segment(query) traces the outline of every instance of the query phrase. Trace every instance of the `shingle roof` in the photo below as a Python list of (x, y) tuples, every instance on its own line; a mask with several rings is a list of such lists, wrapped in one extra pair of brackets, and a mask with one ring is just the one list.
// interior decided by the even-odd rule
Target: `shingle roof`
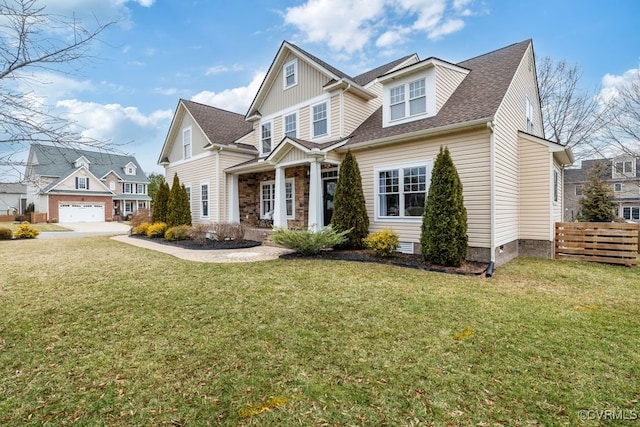
[(582, 160), (580, 168), (569, 168), (564, 170), (564, 183), (574, 183), (587, 182), (590, 180), (588, 175), (591, 168), (600, 164), (601, 168), (600, 178), (604, 180), (610, 180), (612, 175), (612, 161), (609, 159), (595, 159), (593, 160)]
[(244, 144), (235, 144), (234, 141), (252, 131), (253, 127), (251, 123), (245, 121), (244, 115), (239, 114), (191, 101), (182, 99), (180, 100), (199, 125), (208, 138), (213, 144), (232, 145), (244, 148), (255, 149), (253, 146)]
[(510, 84), (524, 54), (530, 45), (532, 40), (527, 40), (462, 62), (456, 65), (469, 69), (469, 73), (447, 101), (441, 108), (436, 116), (403, 124), (382, 128), (382, 107), (376, 111), (355, 130), (352, 138), (347, 145), (429, 129), (491, 117), (495, 114)]
[[(140, 182), (144, 183), (148, 182), (146, 175), (134, 156), (114, 154), (103, 151), (93, 151), (76, 149), (56, 146), (36, 144), (31, 144), (31, 150), (37, 160), (37, 164), (27, 166), (29, 167), (33, 166), (33, 172), (41, 176), (45, 176), (61, 178), (65, 178), (75, 170), (74, 163), (79, 157), (84, 156), (89, 162), (89, 171), (99, 179), (106, 175), (112, 170), (122, 178), (132, 182)], [(131, 162), (136, 166), (136, 175), (124, 175), (124, 167)]]
[(357, 76), (353, 77), (353, 81), (362, 86), (364, 86), (372, 81), (378, 77), (388, 72), (398, 65), (415, 55), (411, 54), (406, 56), (385, 64), (361, 74)]
[(294, 44), (289, 42), (286, 42), (291, 46), (298, 50), (318, 64), (337, 76), (341, 78), (347, 78), (353, 80), (353, 78), (347, 74), (325, 62), (301, 48)]
[(0, 183), (0, 193), (7, 194), (22, 194), (26, 193), (28, 187), (24, 184), (18, 183)]

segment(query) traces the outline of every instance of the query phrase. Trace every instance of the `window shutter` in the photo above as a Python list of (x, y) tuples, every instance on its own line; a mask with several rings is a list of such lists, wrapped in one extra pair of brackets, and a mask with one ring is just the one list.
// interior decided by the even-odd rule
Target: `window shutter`
[(75, 188), (77, 189), (79, 188), (78, 181), (78, 177), (75, 177)]
[(86, 189), (89, 190), (89, 178), (87, 178), (89, 177), (85, 178), (86, 185)]

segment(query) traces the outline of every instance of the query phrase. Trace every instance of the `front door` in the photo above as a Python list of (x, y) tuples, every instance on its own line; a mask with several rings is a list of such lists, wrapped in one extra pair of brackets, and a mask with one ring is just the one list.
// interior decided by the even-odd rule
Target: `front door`
[(336, 178), (323, 180), (323, 210), (324, 226), (328, 226), (331, 222), (334, 206), (333, 201), (337, 182)]

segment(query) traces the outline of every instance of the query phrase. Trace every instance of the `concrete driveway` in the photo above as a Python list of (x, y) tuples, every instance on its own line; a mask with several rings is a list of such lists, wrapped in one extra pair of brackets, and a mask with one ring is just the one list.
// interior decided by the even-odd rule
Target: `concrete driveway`
[(81, 223), (61, 223), (60, 226), (71, 229), (71, 232), (43, 232), (37, 237), (40, 239), (66, 238), (71, 237), (83, 237), (117, 235), (129, 234), (130, 226), (126, 224), (117, 222), (83, 222)]

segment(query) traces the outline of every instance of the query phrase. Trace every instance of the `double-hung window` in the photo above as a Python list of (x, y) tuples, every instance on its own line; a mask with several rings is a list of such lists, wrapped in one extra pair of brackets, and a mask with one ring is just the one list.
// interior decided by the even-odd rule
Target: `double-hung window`
[[(275, 181), (266, 181), (261, 184), (260, 201), (261, 199), (260, 208), (260, 219), (273, 219), (273, 216), (275, 208)], [(293, 179), (287, 179), (285, 182), (285, 201), (287, 218), (294, 218), (294, 183)]]
[(89, 178), (87, 177), (76, 177), (76, 189), (84, 190), (88, 190), (89, 188)]
[(415, 217), (421, 217), (424, 212), (430, 175), (430, 165), (426, 164), (417, 164), (400, 167), (388, 168), (376, 168), (378, 197), (377, 216), (381, 218), (390, 217), (410, 218)]
[(201, 184), (201, 217), (205, 218), (209, 216), (209, 188), (208, 184)]
[(319, 104), (312, 106), (312, 136), (315, 137), (323, 136), (328, 134), (328, 124), (327, 101)]
[(285, 136), (293, 138), (297, 137), (297, 113), (293, 113), (288, 115), (284, 116), (284, 132)]
[(123, 193), (128, 194), (132, 194), (132, 183), (124, 183), (123, 186)]
[(145, 187), (145, 185), (143, 184), (136, 184), (136, 193), (139, 194), (146, 194)]
[(627, 206), (623, 207), (623, 215), (622, 215), (625, 220), (629, 220), (638, 221), (640, 220), (640, 207), (636, 206)]
[(399, 86), (391, 88), (389, 94), (390, 116), (390, 120), (397, 120), (402, 118), (420, 115), (426, 113), (426, 81), (424, 77)]
[(183, 158), (186, 159), (190, 158), (192, 152), (191, 147), (192, 131), (191, 127), (190, 127), (183, 129)]
[(283, 68), (284, 86), (285, 89), (297, 84), (297, 61), (295, 59), (285, 64)]
[(261, 153), (266, 154), (270, 153), (272, 148), (272, 122), (266, 122), (261, 125)]

